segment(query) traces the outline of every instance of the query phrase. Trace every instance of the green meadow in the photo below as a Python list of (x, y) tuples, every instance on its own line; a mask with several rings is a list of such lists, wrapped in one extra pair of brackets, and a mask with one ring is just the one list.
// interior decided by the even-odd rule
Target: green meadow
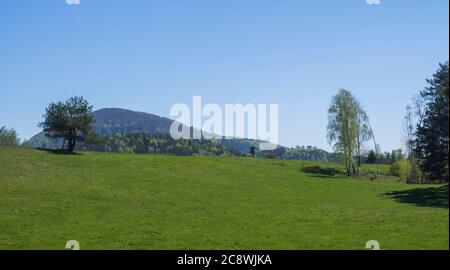
[[(449, 238), (448, 186), (422, 185), (408, 185), (382, 175), (376, 180), (346, 178), (341, 173), (341, 165), (321, 162), (272, 160), (237, 157), (190, 157), (83, 152), (71, 155), (28, 149), (0, 147), (0, 249), (62, 250), (68, 240), (78, 240), (82, 250), (110, 249), (181, 250), (227, 249), (286, 250), (329, 249), (362, 250), (368, 240), (377, 240), (383, 249), (449, 249)], [(374, 171), (373, 166), (363, 168), (368, 171)], [(381, 167), (381, 171), (387, 171), (387, 167)]]

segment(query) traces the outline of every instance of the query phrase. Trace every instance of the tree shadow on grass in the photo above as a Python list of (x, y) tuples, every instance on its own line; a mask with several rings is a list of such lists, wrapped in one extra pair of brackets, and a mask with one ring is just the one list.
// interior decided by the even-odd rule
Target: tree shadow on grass
[(66, 150), (56, 149), (37, 148), (38, 150), (45, 151), (51, 154), (60, 155), (82, 155), (81, 153), (71, 152)]
[(448, 185), (439, 187), (421, 188), (399, 191), (394, 191), (385, 194), (399, 202), (404, 203), (413, 204), (419, 206), (425, 207), (444, 208), (449, 208), (448, 198), (449, 196), (449, 189)]
[(302, 172), (307, 173), (314, 177), (321, 178), (328, 178), (333, 177), (337, 175), (342, 175), (342, 171), (338, 169), (328, 167), (324, 168), (320, 166), (312, 166), (308, 167), (304, 167), (300, 169)]

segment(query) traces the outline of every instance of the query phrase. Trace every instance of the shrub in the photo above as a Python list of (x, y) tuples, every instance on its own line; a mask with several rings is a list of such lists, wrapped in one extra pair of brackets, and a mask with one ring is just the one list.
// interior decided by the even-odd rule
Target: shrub
[(400, 178), (400, 180), (407, 180), (409, 177), (411, 172), (411, 168), (410, 163), (406, 160), (400, 160), (398, 161), (397, 161), (390, 166), (390, 174), (392, 175)]
[(16, 131), (12, 129), (8, 129), (5, 127), (0, 127), (0, 146), (16, 146), (18, 145), (20, 141), (18, 138)]

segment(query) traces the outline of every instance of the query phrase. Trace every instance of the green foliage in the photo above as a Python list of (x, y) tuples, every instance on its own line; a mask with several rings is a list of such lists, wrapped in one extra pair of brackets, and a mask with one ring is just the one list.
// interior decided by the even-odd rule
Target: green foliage
[[(83, 144), (75, 149), (82, 149), (96, 151), (131, 153), (157, 153), (183, 155), (197, 155), (202, 153), (208, 155), (248, 155), (252, 147), (255, 147), (255, 152), (257, 156), (263, 156), (267, 154), (276, 155), (277, 159), (298, 160), (310, 160), (337, 161), (336, 155), (315, 147), (309, 146), (298, 146), (293, 148), (289, 148), (280, 146), (273, 151), (264, 151), (264, 153), (256, 149), (260, 142), (255, 140), (245, 139), (220, 139), (216, 141), (188, 141), (175, 142), (168, 136), (172, 120), (154, 115), (150, 114), (121, 109), (101, 109), (93, 113), (95, 120), (92, 128), (95, 133), (103, 136), (105, 145), (95, 144)], [(26, 144), (36, 148), (55, 149), (60, 148), (63, 142), (63, 139), (55, 139), (46, 137), (43, 133), (39, 133), (31, 138)], [(155, 138), (146, 142), (147, 146), (142, 144), (141, 134), (147, 137)], [(166, 146), (166, 144), (178, 145), (178, 148), (171, 146)], [(162, 143), (155, 143), (160, 139)], [(201, 147), (199, 144), (205, 144)]]
[[(95, 120), (92, 128), (95, 133), (104, 137), (108, 145), (104, 147), (91, 144), (87, 146), (82, 145), (76, 148), (96, 151), (134, 153), (155, 153), (174, 154), (181, 153), (184, 155), (191, 153), (195, 155), (201, 152), (208, 155), (216, 152), (220, 155), (229, 153), (236, 155), (249, 155), (252, 147), (257, 147), (261, 141), (246, 139), (221, 139), (211, 142), (200, 151), (196, 150), (203, 147), (197, 146), (192, 149), (189, 145), (201, 143), (208, 144), (207, 140), (194, 142), (185, 141), (181, 142), (182, 146), (185, 150), (179, 151), (173, 147), (163, 147), (158, 144), (153, 144), (143, 149), (141, 142), (131, 142), (139, 137), (130, 134), (144, 134), (147, 136), (153, 137), (157, 140), (164, 138), (165, 143), (169, 140), (169, 144), (175, 144), (168, 137), (172, 120), (151, 114), (138, 112), (122, 109), (111, 109), (98, 110), (93, 112)], [(264, 153), (255, 149), (257, 156), (263, 156), (267, 154), (276, 155), (277, 159), (298, 160), (314, 160), (331, 161), (333, 162), (338, 160), (335, 154), (312, 146), (299, 146), (290, 148), (280, 146), (273, 151), (264, 151)], [(56, 149), (61, 147), (63, 140), (48, 138), (43, 133), (39, 133), (31, 138), (27, 144), (35, 148)], [(221, 147), (223, 150), (211, 150), (212, 146), (214, 148)], [(126, 139), (119, 137), (130, 137)], [(111, 136), (116, 137), (112, 140)]]
[(95, 119), (93, 129), (95, 133), (103, 137), (118, 134), (125, 134), (142, 133), (155, 135), (156, 134), (162, 134), (166, 135), (169, 134), (172, 120), (151, 114), (123, 109), (113, 108), (106, 108), (108, 109), (103, 109), (93, 112)]
[(397, 162), (397, 161), (401, 161), (405, 159), (405, 157), (402, 149), (395, 149), (397, 150), (392, 150), (390, 157), (390, 162), (391, 164)]
[(444, 64), (440, 64), (438, 69), (431, 79), (427, 80), (429, 86), (424, 89), (421, 93), (421, 97), (425, 106), (424, 112), (417, 128), (417, 134), (415, 154), (419, 158), (421, 169), (430, 181), (449, 182), (449, 65), (448, 61)]
[[(328, 250), (337, 249), (363, 250), (368, 240), (375, 239), (382, 244), (382, 249), (437, 249), (448, 250), (449, 244), (448, 190), (435, 197), (441, 187), (425, 185), (409, 185), (391, 182), (349, 179), (333, 171), (344, 171), (343, 165), (312, 161), (287, 161), (234, 157), (187, 157), (160, 155), (132, 155), (91, 152), (82, 152), (77, 155), (60, 155), (44, 151), (0, 147), (0, 249), (14, 249), (63, 250), (67, 240), (79, 240), (82, 250), (113, 249), (128, 250), (142, 249), (161, 250), (203, 250), (207, 249), (254, 250), (268, 249), (295, 250)], [(299, 169), (303, 163), (305, 168), (317, 166), (322, 169), (305, 172)]]
[(53, 138), (64, 138), (62, 148), (66, 140), (68, 143), (68, 150), (73, 153), (77, 141), (84, 141), (91, 137), (92, 137), (92, 125), (94, 121), (94, 118), (92, 114), (92, 106), (82, 97), (73, 97), (64, 102), (60, 102), (52, 103), (46, 108), (46, 112), (44, 116), (44, 121), (38, 125), (43, 128), (46, 136)]
[(105, 152), (145, 154), (167, 154), (183, 156), (196, 155), (208, 155), (221, 156), (236, 155), (239, 154), (233, 151), (213, 140), (174, 140), (171, 136), (165, 135), (154, 135), (144, 134), (131, 134), (123, 135), (119, 134), (106, 136), (100, 143), (92, 144), (81, 144), (78, 149), (81, 150), (100, 151)]
[(13, 129), (8, 129), (4, 126), (2, 127), (0, 127), (0, 146), (15, 146), (19, 145), (20, 141), (17, 135), (17, 132)]
[(259, 145), (260, 141), (248, 139), (235, 139), (223, 138), (218, 141), (220, 144), (240, 154), (241, 155), (245, 155), (249, 154), (252, 147), (255, 147), (256, 154), (258, 155), (257, 146)]
[(350, 91), (344, 89), (340, 89), (338, 94), (333, 97), (331, 104), (328, 110), (328, 117), (327, 136), (329, 141), (333, 146), (335, 152), (340, 154), (344, 161), (346, 166), (346, 171), (349, 177), (352, 173), (356, 176), (359, 172), (359, 167), (362, 162), (362, 155), (361, 150), (364, 142), (373, 138), (373, 133), (371, 129), (368, 117), (361, 105), (352, 94)]
[(335, 162), (339, 161), (335, 154), (331, 153), (319, 148), (311, 146), (295, 146), (297, 147), (290, 148), (286, 148), (285, 154), (284, 152), (282, 158), (282, 159), (291, 160), (310, 160), (325, 161)]
[(371, 150), (368, 154), (366, 159), (366, 163), (369, 164), (375, 164), (377, 161), (377, 155), (375, 151)]
[[(102, 109), (92, 112), (95, 120), (92, 129), (94, 133), (105, 138), (109, 136), (115, 136), (119, 135), (124, 136), (131, 134), (145, 134), (157, 137), (166, 137), (170, 135), (169, 130), (173, 120), (151, 114), (122, 109), (111, 108)], [(239, 156), (249, 154), (250, 147), (258, 145), (259, 141), (244, 139), (222, 139), (215, 141)], [(56, 149), (60, 148), (63, 142), (63, 139), (58, 139), (46, 137), (43, 133), (39, 133), (31, 138), (27, 144), (35, 148)], [(124, 145), (118, 152), (136, 152), (129, 149), (124, 149)], [(165, 153), (158, 150), (158, 145), (156, 148), (150, 151), (152, 153), (156, 152)], [(193, 153), (197, 153), (201, 151), (193, 151)], [(166, 153), (174, 153), (172, 151)], [(105, 151), (110, 151), (106, 149)]]
[(378, 161), (378, 164), (392, 164), (396, 162), (397, 161), (405, 159), (405, 157), (402, 150), (400, 149), (395, 149), (390, 152), (378, 153), (378, 154), (374, 151), (373, 150), (369, 151), (366, 157), (365, 158), (365, 162), (368, 164), (376, 164)]
[(400, 178), (400, 180), (406, 180), (410, 177), (411, 171), (411, 166), (409, 161), (402, 159), (404, 160), (399, 160), (393, 163), (390, 167), (390, 171), (391, 175), (395, 176)]
[(408, 183), (412, 183), (416, 184), (418, 183), (422, 183), (423, 178), (423, 174), (420, 168), (419, 162), (412, 152), (412, 154), (408, 160), (408, 161), (410, 165), (410, 172), (407, 181)]

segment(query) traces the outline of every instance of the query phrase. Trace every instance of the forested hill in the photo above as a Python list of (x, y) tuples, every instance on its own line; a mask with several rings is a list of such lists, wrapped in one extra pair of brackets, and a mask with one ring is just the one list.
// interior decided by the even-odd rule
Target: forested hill
[(170, 131), (170, 127), (173, 121), (173, 120), (152, 114), (141, 112), (137, 112), (124, 109), (108, 108), (98, 110), (93, 113), (95, 120), (93, 129), (95, 133), (101, 136), (105, 136), (117, 134), (133, 134), (138, 133), (167, 135)]
[[(100, 136), (105, 137), (111, 135), (121, 135), (137, 133), (152, 134), (152, 135), (159, 134), (169, 134), (169, 131), (172, 120), (147, 113), (133, 111), (124, 109), (114, 108), (108, 108), (95, 111), (93, 113), (95, 120), (93, 127), (94, 132)], [(31, 146), (37, 148), (56, 149), (61, 147), (62, 141), (60, 140), (48, 138), (41, 132), (32, 137), (27, 143)]]
[[(222, 140), (211, 142), (204, 140), (195, 142), (192, 140), (184, 140), (176, 141), (170, 138), (170, 128), (173, 120), (152, 114), (117, 108), (105, 108), (93, 112), (95, 120), (93, 127), (94, 132), (105, 139), (104, 145), (95, 144), (95, 146), (83, 145), (78, 145), (78, 149), (120, 152), (155, 153), (168, 153), (173, 154), (182, 153), (183, 155), (192, 154), (218, 154), (229, 153), (241, 155), (248, 153), (251, 146), (256, 145), (255, 141), (244, 139)], [(55, 149), (59, 149), (62, 144), (62, 140), (47, 138), (42, 131), (30, 139), (27, 143), (30, 146), (38, 148)], [(142, 136), (133, 136), (137, 134), (143, 135), (147, 150), (143, 149), (141, 141), (133, 141), (137, 138), (142, 139)], [(173, 149), (187, 147), (190, 149)]]
[[(77, 150), (89, 150), (134, 153), (165, 153), (170, 154), (193, 155), (199, 154), (204, 155), (221, 155), (225, 154), (242, 155), (249, 155), (250, 147), (259, 145), (258, 141), (247, 139), (223, 139), (215, 141), (209, 141), (203, 140), (199, 141), (187, 140), (176, 141), (170, 138), (170, 127), (173, 120), (152, 114), (116, 108), (105, 108), (93, 112), (95, 120), (93, 127), (94, 132), (105, 139), (104, 144), (88, 145), (78, 145)], [(268, 152), (257, 152), (257, 156), (271, 156), (280, 159), (290, 159), (313, 160), (334, 161), (332, 154), (320, 149), (313, 147), (306, 147), (288, 148), (280, 146), (274, 151)], [(30, 139), (27, 144), (36, 148), (57, 149), (61, 148), (62, 140), (53, 139), (46, 137), (42, 131)]]

